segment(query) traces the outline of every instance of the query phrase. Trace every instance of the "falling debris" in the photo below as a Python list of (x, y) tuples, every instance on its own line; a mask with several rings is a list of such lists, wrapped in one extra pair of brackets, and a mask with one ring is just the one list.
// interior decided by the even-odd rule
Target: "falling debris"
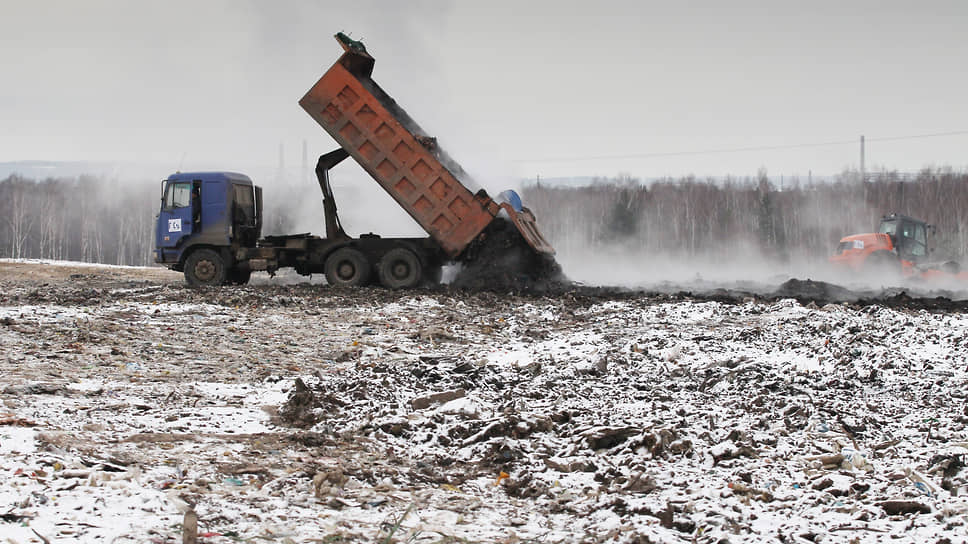
[(520, 233), (509, 221), (499, 219), (494, 221), (484, 232), (480, 240), (474, 243), (467, 251), (468, 258), (460, 265), (459, 271), (451, 285), (459, 289), (540, 293), (568, 288), (568, 281), (552, 255), (537, 253), (529, 246)]

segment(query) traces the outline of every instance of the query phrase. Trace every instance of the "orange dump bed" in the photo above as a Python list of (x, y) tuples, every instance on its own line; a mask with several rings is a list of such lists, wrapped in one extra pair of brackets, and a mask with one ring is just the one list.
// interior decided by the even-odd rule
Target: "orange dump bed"
[(455, 162), (371, 78), (374, 60), (360, 43), (338, 33), (337, 38), (346, 52), (298, 102), (421, 226), (452, 257), (457, 257), (504, 208), (527, 242), (538, 252), (553, 254), (553, 250), (540, 234), (530, 211), (515, 212), (509, 204), (498, 204), (476, 185), (462, 168)]

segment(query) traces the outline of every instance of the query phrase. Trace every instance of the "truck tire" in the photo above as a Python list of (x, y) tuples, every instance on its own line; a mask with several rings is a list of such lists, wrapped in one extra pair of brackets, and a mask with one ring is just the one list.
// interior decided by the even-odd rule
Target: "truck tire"
[(405, 248), (400, 247), (389, 250), (381, 259), (378, 266), (378, 271), (381, 284), (390, 289), (401, 289), (415, 287), (420, 283), (422, 276), (422, 269), (419, 258), (414, 252)]
[(344, 287), (364, 286), (369, 282), (370, 274), (370, 264), (362, 252), (352, 248), (345, 247), (335, 251), (326, 259), (324, 267), (325, 275), (328, 283), (333, 286)]
[(192, 252), (185, 261), (184, 274), (188, 285), (193, 287), (208, 286), (219, 286), (225, 284), (227, 277), (227, 270), (223, 259), (218, 252), (208, 249), (199, 249)]

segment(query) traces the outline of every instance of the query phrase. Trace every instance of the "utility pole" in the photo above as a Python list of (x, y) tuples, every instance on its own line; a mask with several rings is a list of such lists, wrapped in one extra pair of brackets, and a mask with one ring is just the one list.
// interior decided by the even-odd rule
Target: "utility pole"
[(860, 176), (862, 184), (865, 180), (865, 139), (864, 135), (860, 135)]

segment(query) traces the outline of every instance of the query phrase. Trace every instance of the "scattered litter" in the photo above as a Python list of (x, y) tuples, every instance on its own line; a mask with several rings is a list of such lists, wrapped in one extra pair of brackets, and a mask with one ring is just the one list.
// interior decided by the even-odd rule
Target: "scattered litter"
[[(768, 297), (621, 292), (586, 287), (544, 297), (445, 289), (398, 292), (379, 289), (340, 290), (304, 285), (191, 290), (172, 285), (105, 286), (87, 277), (42, 288), (0, 279), (4, 385), (0, 402), (0, 488), (5, 491), (4, 536), (13, 540), (190, 542), (193, 513), (195, 540), (203, 541), (416, 541), (439, 528), (439, 541), (696, 541), (775, 540), (777, 533), (798, 541), (910, 538), (914, 522), (919, 541), (942, 541), (968, 512), (964, 396), (967, 318), (936, 301), (899, 300), (895, 303), (812, 304)], [(837, 295), (830, 286), (796, 282), (784, 288), (821, 297)]]
[(13, 414), (0, 414), (0, 426), (8, 426), (31, 427), (38, 426), (39, 423), (28, 419), (16, 416)]

